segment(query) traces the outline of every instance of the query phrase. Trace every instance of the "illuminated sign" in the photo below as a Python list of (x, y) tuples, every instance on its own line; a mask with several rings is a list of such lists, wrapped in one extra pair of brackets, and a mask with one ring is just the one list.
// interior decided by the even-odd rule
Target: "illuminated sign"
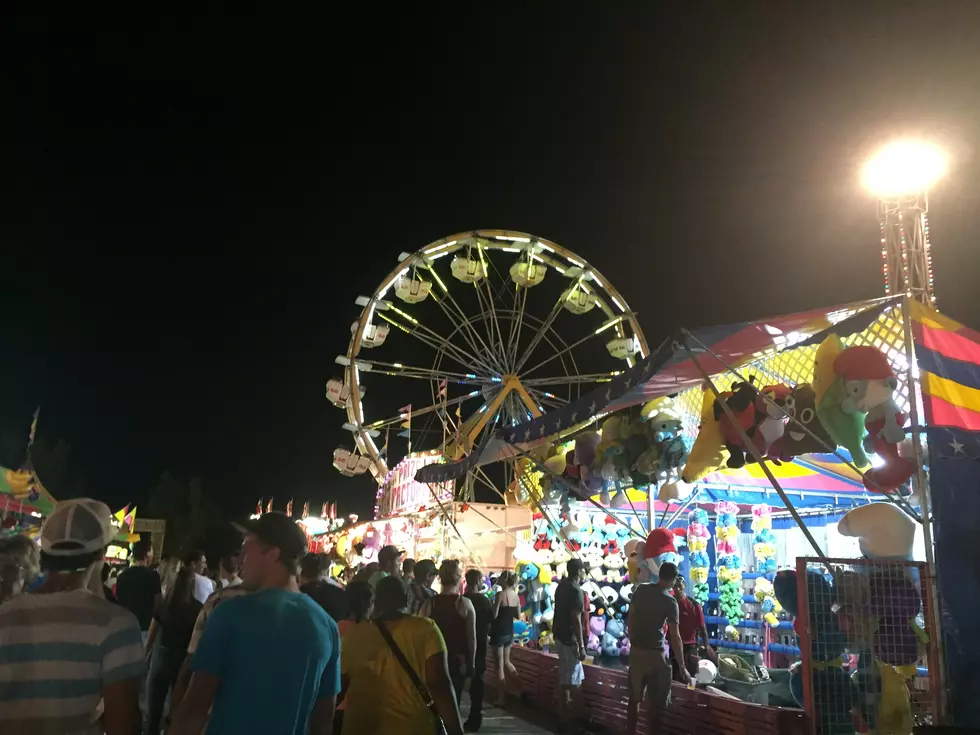
[(415, 481), (415, 474), (422, 467), (443, 461), (443, 456), (436, 451), (409, 455), (396, 465), (388, 474), (382, 484), (377, 515), (380, 518), (418, 510), (423, 505), (433, 505), (433, 490), (440, 503), (452, 501), (454, 494), (454, 480), (429, 485)]

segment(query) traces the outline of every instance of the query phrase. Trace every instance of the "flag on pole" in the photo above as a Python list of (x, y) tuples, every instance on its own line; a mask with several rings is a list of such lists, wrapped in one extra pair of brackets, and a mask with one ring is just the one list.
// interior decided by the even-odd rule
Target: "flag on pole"
[(327, 519), (328, 515), (328, 511), (327, 509), (328, 505), (327, 502), (323, 502), (321, 508), (321, 513), (320, 515), (321, 519)]
[(137, 508), (135, 507), (125, 515), (123, 521), (123, 527), (128, 526), (131, 533), (134, 531), (134, 527), (136, 516), (136, 512)]
[(290, 499), (287, 503), (286, 510), (286, 515), (290, 517), (292, 517), (292, 509), (293, 501), (291, 497)]
[(401, 428), (406, 430), (399, 435), (401, 436), (406, 436), (408, 443), (408, 453), (411, 453), (411, 428), (412, 404), (408, 404), (400, 409), (400, 416), (402, 420)]
[(303, 507), (302, 516), (303, 520), (309, 516), (309, 501), (305, 501)]
[(256, 512), (255, 514), (260, 516), (261, 515), (263, 511), (262, 506), (262, 502), (263, 498), (259, 498), (257, 504), (256, 508)]
[(272, 512), (273, 508), (273, 505), (274, 497), (270, 497), (270, 499), (267, 504), (266, 507), (265, 512), (268, 513)]
[(31, 448), (35, 440), (36, 433), (39, 415), (39, 406), (34, 412), (31, 424), (29, 433), (29, 437), (28, 450)]

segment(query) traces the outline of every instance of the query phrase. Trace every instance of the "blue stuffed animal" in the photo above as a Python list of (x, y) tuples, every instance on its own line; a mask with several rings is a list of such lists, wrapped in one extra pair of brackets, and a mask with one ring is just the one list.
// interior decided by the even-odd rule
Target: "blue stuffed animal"
[(602, 651), (604, 655), (616, 657), (621, 656), (620, 641), (625, 635), (625, 626), (620, 615), (618, 615), (614, 618), (609, 620), (606, 624), (605, 630), (602, 637)]

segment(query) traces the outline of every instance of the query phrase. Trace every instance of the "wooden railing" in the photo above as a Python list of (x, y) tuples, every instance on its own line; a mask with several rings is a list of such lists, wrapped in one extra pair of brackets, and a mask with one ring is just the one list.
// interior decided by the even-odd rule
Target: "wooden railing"
[[(804, 735), (807, 731), (802, 710), (761, 706), (673, 684), (672, 701), (663, 723), (662, 732), (672, 735), (769, 735)], [(576, 697), (576, 706), (581, 717), (587, 717), (611, 733), (626, 734), (626, 711), (629, 694), (627, 670), (587, 665), (584, 683)], [(536, 707), (549, 712), (557, 712), (558, 680), (558, 665), (557, 656), (539, 651), (515, 647), (511, 653), (511, 661), (517, 669), (522, 691), (527, 699)], [(491, 650), (487, 666), (487, 685), (493, 688), (495, 666)], [(646, 731), (645, 705), (641, 708), (638, 734)]]

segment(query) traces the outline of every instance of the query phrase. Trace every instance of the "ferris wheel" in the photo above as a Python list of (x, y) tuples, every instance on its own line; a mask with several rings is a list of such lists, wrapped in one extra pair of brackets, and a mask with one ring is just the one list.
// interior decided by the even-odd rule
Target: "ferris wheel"
[(477, 230), (440, 239), (413, 253), (404, 253), (371, 294), (357, 298), (361, 316), (351, 326), (352, 337), (346, 354), (335, 361), (344, 367), (344, 379), (327, 383), (328, 398), (347, 413), (345, 427), (353, 432), (356, 450), (337, 449), (333, 464), (348, 476), (369, 471), (380, 484), (394, 461), (410, 451), (440, 452), (451, 461), (471, 452), (486, 432), (525, 421), (574, 400), (647, 356), (648, 345), (626, 300), (596, 268), (574, 253), (546, 239), (508, 230)]

